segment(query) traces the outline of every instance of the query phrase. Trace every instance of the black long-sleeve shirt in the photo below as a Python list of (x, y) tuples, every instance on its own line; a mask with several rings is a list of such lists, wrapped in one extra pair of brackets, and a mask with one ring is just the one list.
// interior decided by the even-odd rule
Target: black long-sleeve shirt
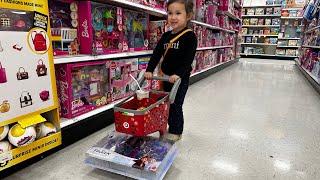
[[(192, 69), (191, 65), (193, 61), (196, 52), (197, 44), (197, 39), (195, 34), (192, 30), (184, 34), (175, 41), (172, 46), (168, 51), (162, 63), (161, 68), (164, 74), (171, 76), (171, 75), (175, 74), (182, 78), (186, 75), (190, 73)], [(153, 54), (148, 64), (146, 72), (153, 72), (165, 52), (170, 40), (174, 38), (182, 32), (188, 28), (186, 28), (174, 34), (170, 31), (163, 34), (156, 47), (153, 52)]]

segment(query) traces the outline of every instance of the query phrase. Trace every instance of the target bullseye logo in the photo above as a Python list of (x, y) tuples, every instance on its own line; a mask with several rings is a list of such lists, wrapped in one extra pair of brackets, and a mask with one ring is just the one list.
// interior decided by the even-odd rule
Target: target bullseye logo
[(129, 123), (128, 122), (124, 122), (123, 125), (124, 128), (128, 129), (129, 127)]

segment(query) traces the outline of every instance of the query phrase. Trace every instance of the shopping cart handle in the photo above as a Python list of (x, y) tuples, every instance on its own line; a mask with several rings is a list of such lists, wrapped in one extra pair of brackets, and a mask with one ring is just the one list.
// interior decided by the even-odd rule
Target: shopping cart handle
[[(169, 96), (169, 100), (171, 104), (174, 103), (177, 92), (181, 82), (181, 79), (180, 78), (176, 80), (170, 92)], [(169, 76), (160, 77), (156, 76), (154, 76), (150, 79), (155, 80), (157, 80), (169, 82)], [(138, 79), (139, 84), (142, 85), (145, 79), (143, 75), (142, 77)]]

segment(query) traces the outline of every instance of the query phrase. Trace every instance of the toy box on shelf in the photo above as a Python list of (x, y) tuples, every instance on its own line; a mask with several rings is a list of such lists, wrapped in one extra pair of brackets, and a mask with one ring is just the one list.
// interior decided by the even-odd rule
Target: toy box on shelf
[(116, 53), (128, 51), (147, 50), (149, 46), (148, 38), (149, 28), (148, 15), (141, 13), (105, 4), (88, 1), (81, 1), (79, 4), (79, 10), (83, 14), (79, 17), (80, 29), (80, 45), (81, 43), (80, 52), (84, 54), (103, 54)]
[[(129, 10), (124, 9), (123, 14), (123, 25), (124, 37), (122, 42), (124, 51), (134, 51), (147, 50), (149, 47), (149, 17), (147, 14)], [(128, 45), (128, 50), (127, 48)]]
[(60, 109), (62, 117), (71, 118), (82, 114), (90, 111), (103, 105), (110, 103), (112, 100), (110, 89), (109, 76), (109, 70), (107, 65), (106, 67), (106, 61), (101, 61), (97, 62), (93, 62), (77, 63), (56, 65), (56, 74), (57, 78), (58, 94), (60, 102)]
[(218, 9), (217, 5), (216, 5), (212, 3), (214, 1), (197, 0), (196, 3), (196, 20), (202, 22), (213, 25), (219, 25), (218, 19), (216, 14)]
[(49, 10), (51, 30), (53, 50), (55, 56), (64, 55), (75, 55), (79, 54), (79, 47), (80, 45), (78, 39), (78, 33), (77, 35), (78, 29), (78, 3), (73, 0), (53, 0), (49, 2)]
[[(48, 16), (49, 14), (47, 1), (30, 0), (28, 4), (17, 4), (13, 1), (0, 1), (0, 29), (1, 33), (0, 54), (2, 58), (0, 64), (0, 175), (3, 170), (42, 153), (61, 144), (60, 122), (58, 115), (58, 103), (56, 91), (54, 72), (52, 54), (48, 54), (52, 51), (50, 44), (49, 24)], [(36, 124), (42, 124), (37, 126), (35, 130)], [(47, 123), (43, 124), (44, 121), (48, 121)]]
[(61, 113), (61, 117), (71, 118), (78, 116), (122, 98), (132, 94), (133, 93), (131, 85), (132, 81), (130, 74), (136, 77), (138, 69), (138, 58), (113, 61), (104, 60), (96, 62), (73, 63), (57, 65), (56, 67), (57, 75), (57, 79), (58, 93), (60, 101)]
[(300, 65), (304, 67), (305, 69), (313, 74), (313, 76), (319, 80), (320, 80), (320, 63), (319, 59), (320, 57), (320, 53), (311, 49), (304, 49), (301, 53), (300, 60), (299, 58), (300, 64)]
[(149, 39), (150, 45), (150, 49), (154, 49), (156, 46), (161, 37), (162, 34), (167, 31), (166, 24), (166, 20), (162, 20), (158, 21), (150, 21), (149, 25), (150, 27)]

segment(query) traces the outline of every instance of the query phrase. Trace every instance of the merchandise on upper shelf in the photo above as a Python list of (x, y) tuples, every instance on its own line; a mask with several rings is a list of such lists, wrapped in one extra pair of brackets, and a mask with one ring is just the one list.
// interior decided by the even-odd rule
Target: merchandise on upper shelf
[(164, 0), (127, 0), (125, 1), (130, 1), (136, 3), (148, 6), (154, 8), (165, 11), (166, 9), (166, 1)]
[(78, 39), (78, 24), (79, 26), (78, 18), (79, 14), (78, 13), (78, 2), (71, 0), (66, 1), (64, 0), (49, 0), (49, 12), (51, 32), (52, 38), (53, 52), (55, 56), (64, 55), (75, 55), (79, 54), (79, 47), (80, 45)]
[(194, 24), (193, 27), (193, 29), (198, 39), (198, 48), (201, 47), (208, 47), (219, 46), (232, 45), (234, 42), (234, 36), (224, 32), (214, 32), (211, 30), (205, 27)]
[(197, 21), (203, 22), (208, 24), (218, 26), (219, 24), (218, 18), (217, 16), (217, 12), (218, 6), (214, 3), (212, 1), (198, 0), (196, 2), (196, 11), (195, 16)]
[(149, 16), (143, 13), (129, 10), (118, 7), (105, 4), (87, 1), (81, 1), (79, 4), (79, 11), (83, 13), (79, 16), (80, 32), (82, 35), (80, 38), (80, 52), (84, 54), (105, 54), (132, 51), (147, 50), (149, 47), (148, 37), (149, 27)]
[(155, 48), (163, 33), (167, 31), (168, 27), (167, 26), (167, 21), (165, 20), (160, 20), (158, 21), (150, 21), (150, 30), (149, 35), (150, 49), (154, 49)]

